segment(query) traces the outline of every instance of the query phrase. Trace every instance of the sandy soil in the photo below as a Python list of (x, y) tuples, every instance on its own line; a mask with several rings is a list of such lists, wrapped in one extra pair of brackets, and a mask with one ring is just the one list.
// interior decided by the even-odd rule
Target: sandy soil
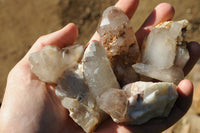
[[(50, 0), (0, 0), (0, 67), (0, 102), (2, 99), (4, 90), (6, 83), (6, 79), (8, 74), (11, 69), (25, 54), (37, 38), (42, 35), (47, 34), (54, 31), (59, 29), (68, 23), (73, 22), (78, 25), (80, 34), (76, 42), (82, 44), (86, 44), (89, 39), (94, 32), (98, 24), (99, 19), (101, 14), (105, 8), (109, 6), (114, 4), (117, 0)], [(178, 20), (186, 18), (192, 23), (189, 26), (188, 39), (189, 41), (194, 40), (200, 42), (200, 0), (165, 0), (166, 2), (170, 3), (175, 7), (176, 13), (174, 20)], [(150, 13), (157, 4), (164, 1), (164, 0), (145, 0), (141, 0), (139, 7), (136, 13), (131, 21), (133, 26), (136, 31), (145, 19)], [(178, 130), (180, 126), (174, 126), (170, 131), (175, 132), (183, 133), (183, 130)], [(189, 116), (193, 115), (199, 119), (191, 110)], [(194, 132), (190, 126), (188, 132)]]

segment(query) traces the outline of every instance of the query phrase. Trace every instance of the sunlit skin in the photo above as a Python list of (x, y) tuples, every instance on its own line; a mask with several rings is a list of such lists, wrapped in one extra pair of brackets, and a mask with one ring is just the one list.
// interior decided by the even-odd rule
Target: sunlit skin
[[(74, 123), (68, 115), (68, 111), (62, 107), (60, 100), (56, 96), (53, 90), (51, 90), (47, 84), (39, 80), (30, 70), (30, 64), (28, 60), (28, 54), (41, 50), (41, 48), (47, 45), (56, 45), (61, 48), (67, 46), (72, 45), (78, 36), (78, 28), (73, 24), (71, 23), (60, 30), (50, 34), (41, 37), (36, 41), (28, 52), (16, 65), (10, 72), (8, 76), (6, 89), (1, 109), (0, 110), (0, 133), (5, 133), (77, 133), (84, 132), (79, 126)], [(154, 119), (143, 125), (137, 126), (126, 126), (115, 123), (110, 119), (102, 122), (95, 132), (98, 133), (141, 133), (150, 131), (154, 133), (163, 131), (179, 120), (187, 111), (191, 105), (193, 92), (193, 86), (190, 80), (184, 80), (179, 83), (178, 88), (179, 97), (169, 116), (169, 117), (161, 119)], [(141, 27), (141, 28), (135, 33), (140, 46), (145, 36), (147, 36), (154, 26), (161, 22), (169, 20), (173, 18), (175, 12), (173, 7), (165, 2), (157, 6), (152, 12)], [(188, 73), (200, 57), (200, 47), (198, 43), (194, 42), (187, 43), (191, 58), (184, 69), (185, 75)], [(131, 18), (135, 12), (139, 3), (139, 0), (120, 0), (114, 5), (126, 13), (129, 18)], [(96, 32), (91, 40), (99, 40), (99, 36)]]

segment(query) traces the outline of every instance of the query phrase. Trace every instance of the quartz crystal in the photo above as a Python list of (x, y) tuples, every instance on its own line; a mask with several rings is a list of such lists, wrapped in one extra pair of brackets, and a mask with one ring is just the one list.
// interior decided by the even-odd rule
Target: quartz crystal
[(115, 7), (108, 7), (104, 12), (102, 16), (102, 19), (99, 26), (98, 30), (97, 30), (100, 36), (102, 45), (105, 47), (109, 59), (110, 59), (112, 67), (117, 78), (121, 85), (121, 86), (131, 82), (136, 81), (138, 80), (138, 76), (135, 72), (131, 67), (131, 65), (136, 63), (140, 54), (139, 49), (133, 29), (131, 25), (130, 24), (129, 18), (119, 9)]
[(89, 132), (93, 131), (96, 127), (102, 120), (106, 118), (106, 114), (101, 110), (99, 108), (97, 105), (96, 100), (93, 94), (90, 92), (88, 87), (84, 80), (77, 74), (73, 71), (68, 71), (68, 70), (64, 72), (63, 76), (59, 78), (56, 89), (56, 91), (55, 91), (57, 96), (60, 97), (62, 105), (69, 110), (69, 114), (72, 119), (87, 132)]
[(111, 88), (115, 88), (119, 89), (120, 88), (116, 78), (111, 67), (109, 59), (107, 57), (106, 52), (103, 46), (96, 41), (92, 41), (94, 42), (91, 42), (85, 51), (84, 54), (82, 61), (83, 63), (83, 71), (84, 77), (89, 87), (91, 93), (94, 94), (94, 95), (97, 99), (102, 93)]
[(151, 82), (147, 82), (137, 81), (139, 82), (132, 83), (125, 86), (124, 86), (122, 90), (115, 89), (111, 89), (101, 95), (100, 100), (100, 108), (109, 114), (115, 122), (119, 123), (136, 124), (142, 124), (153, 118), (158, 117), (167, 117), (171, 110), (178, 96), (176, 89), (178, 87), (172, 83), (164, 82), (153, 83)]
[[(138, 64), (133, 65), (135, 70), (139, 73), (146, 76), (151, 77), (155, 79), (159, 79), (161, 81), (169, 82), (173, 82), (173, 83), (177, 84), (184, 78), (184, 74), (181, 68), (177, 67), (172, 67), (169, 69), (160, 69), (159, 67), (152, 65), (140, 63), (136, 63)], [(146, 81), (151, 80), (153, 79), (150, 78)]]
[(64, 48), (60, 50), (58, 47), (54, 46), (47, 45), (41, 50), (37, 52), (30, 54), (29, 59), (29, 60), (31, 64), (31, 71), (37, 75), (39, 79), (45, 82), (56, 83), (58, 79), (66, 69), (70, 69), (76, 66), (82, 55), (84, 50), (82, 45), (76, 45)]
[[(189, 55), (184, 38), (185, 36), (185, 29), (188, 23), (186, 20), (175, 22), (169, 21), (158, 25), (150, 33), (143, 44), (142, 51), (141, 54), (132, 28), (130, 24), (129, 19), (121, 10), (115, 7), (109, 7), (104, 12), (99, 26), (97, 30), (101, 38), (101, 42), (91, 41), (85, 50), (82, 45), (75, 45), (66, 47), (61, 49), (55, 46), (46, 46), (39, 51), (31, 54), (29, 58), (31, 65), (31, 71), (42, 81), (56, 84), (55, 91), (56, 95), (60, 98), (62, 106), (69, 110), (70, 117), (86, 132), (93, 132), (100, 123), (110, 115), (114, 121), (118, 123), (135, 124), (142, 124), (155, 117), (167, 117), (171, 110), (176, 100), (178, 95), (176, 90), (177, 88), (176, 84), (182, 79), (184, 78), (183, 69), (189, 58)], [(148, 80), (156, 79), (167, 82), (161, 82), (155, 83), (138, 81), (142, 74)], [(140, 59), (140, 53), (141, 55), (141, 62)]]
[[(105, 50), (103, 46), (97, 42), (93, 41), (88, 45), (85, 51), (83, 56), (83, 46), (79, 45), (70, 46), (62, 49), (60, 49), (55, 46), (45, 46), (41, 51), (34, 53), (30, 54), (29, 60), (31, 64), (31, 71), (39, 77), (43, 81), (49, 83), (56, 83), (57, 85), (55, 91), (56, 94), (61, 100), (62, 105), (69, 110), (71, 118), (87, 132), (92, 132), (101, 121), (107, 117), (106, 113), (101, 110), (98, 105), (98, 99), (100, 95), (106, 91), (111, 88), (120, 88), (119, 84), (115, 76), (111, 66)], [(82, 58), (82, 62), (80, 62), (80, 58)]]
[(106, 91), (111, 88), (115, 88), (119, 89), (120, 88), (116, 78), (110, 65), (109, 59), (107, 57), (106, 52), (103, 46), (96, 41), (92, 41), (88, 46), (85, 51), (82, 60), (81, 65), (80, 63), (76, 70), (70, 69), (66, 70), (62, 76), (58, 80), (56, 90), (56, 94), (61, 98), (61, 102), (63, 106), (69, 110), (71, 118), (87, 132), (93, 131), (99, 123), (107, 117), (106, 113), (101, 110), (98, 105), (98, 100), (100, 95)]
[[(159, 80), (177, 83), (184, 78), (184, 74), (182, 70), (185, 65), (189, 59), (189, 53), (186, 47), (186, 43), (184, 39), (185, 37), (185, 31), (188, 24), (188, 20), (182, 20), (180, 21), (175, 21), (177, 22), (169, 21), (165, 22), (158, 25), (150, 32), (143, 44), (142, 49), (142, 58), (141, 63), (133, 65), (134, 68), (137, 73)], [(167, 75), (167, 78), (163, 77)]]

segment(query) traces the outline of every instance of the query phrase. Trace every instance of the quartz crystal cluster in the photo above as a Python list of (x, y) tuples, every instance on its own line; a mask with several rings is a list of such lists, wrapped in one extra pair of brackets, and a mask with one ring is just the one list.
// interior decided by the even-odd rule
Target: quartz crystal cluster
[[(75, 45), (66, 47), (61, 49), (55, 46), (45, 46), (41, 51), (31, 54), (29, 58), (32, 72), (43, 82), (56, 84), (55, 91), (56, 94), (61, 100), (62, 105), (69, 110), (69, 114), (73, 120), (87, 132), (92, 132), (105, 119), (110, 115), (114, 122), (129, 124), (142, 124), (155, 117), (167, 117), (171, 110), (178, 96), (176, 84), (184, 77), (182, 70), (189, 58), (188, 52), (184, 38), (185, 34), (185, 29), (188, 22), (184, 20), (176, 22), (165, 22), (155, 27), (144, 42), (141, 53), (134, 34), (134, 33), (127, 16), (120, 10), (114, 7), (110, 7), (104, 11), (100, 24), (97, 30), (101, 38), (101, 42), (91, 41), (85, 50), (82, 45)], [(165, 82), (156, 82), (158, 83), (140, 81), (143, 75), (151, 79), (157, 79)]]

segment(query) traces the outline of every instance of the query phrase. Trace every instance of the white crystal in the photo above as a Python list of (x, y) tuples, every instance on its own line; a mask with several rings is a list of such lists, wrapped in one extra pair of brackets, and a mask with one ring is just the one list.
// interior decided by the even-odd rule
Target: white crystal
[[(137, 124), (142, 124), (155, 117), (167, 117), (171, 110), (176, 100), (178, 95), (176, 91), (177, 86), (170, 82), (178, 83), (184, 76), (182, 69), (189, 59), (189, 55), (184, 38), (185, 35), (183, 29), (187, 26), (188, 22), (186, 20), (175, 22), (171, 22), (171, 21), (160, 24), (150, 33), (143, 45), (142, 54), (142, 62), (135, 64), (140, 59), (140, 51), (132, 28), (128, 18), (121, 10), (114, 7), (109, 7), (104, 13), (98, 31), (101, 38), (101, 44), (93, 40), (84, 51), (83, 46), (79, 45), (72, 46), (61, 49), (54, 46), (46, 46), (41, 51), (31, 54), (29, 59), (31, 64), (31, 71), (43, 81), (57, 84), (55, 91), (56, 95), (61, 99), (61, 103), (65, 108), (69, 110), (69, 115), (78, 125), (82, 127), (85, 132), (90, 132), (94, 131), (98, 124), (108, 117), (107, 113), (111, 116), (114, 121), (118, 123)], [(132, 82), (138, 80), (138, 74), (136, 72), (152, 78), (167, 82), (160, 82), (156, 83), (148, 82)], [(124, 84), (128, 84), (121, 89), (119, 85), (123, 86)], [(135, 69), (132, 68), (132, 64)]]
[(39, 51), (31, 54), (30, 53), (29, 60), (31, 64), (31, 71), (36, 75), (40, 78), (39, 79), (45, 82), (56, 83), (58, 79), (66, 69), (70, 69), (76, 66), (77, 66), (79, 60), (83, 53), (83, 49), (84, 50), (82, 45), (76, 45), (64, 48), (65, 49), (60, 50), (58, 47), (54, 46), (47, 45)]
[(177, 83), (184, 78), (184, 74), (182, 70), (185, 65), (189, 59), (189, 53), (186, 47), (186, 43), (184, 39), (185, 35), (185, 31), (184, 30), (188, 24), (188, 20), (183, 20), (179, 21), (169, 21), (162, 23), (158, 25), (151, 31), (147, 37), (148, 38), (144, 40), (142, 48), (142, 56), (141, 63), (139, 64), (134, 64), (133, 67), (137, 73), (141, 74), (145, 76), (153, 78), (158, 80)]
[(178, 94), (176, 90), (177, 86), (172, 83), (162, 82), (155, 83), (149, 82), (143, 82), (139, 82), (133, 83), (123, 87), (124, 90), (129, 92), (131, 93), (130, 97), (134, 97), (135, 101), (131, 103), (128, 104), (132, 105), (128, 108), (127, 112), (128, 116), (130, 116), (133, 121), (129, 123), (136, 124), (140, 124), (144, 123), (153, 118), (158, 117), (167, 117), (169, 114), (178, 96)]
[(83, 78), (73, 71), (67, 70), (66, 70), (62, 76), (58, 80), (57, 86), (55, 91), (57, 96), (60, 97), (62, 105), (69, 110), (69, 114), (70, 116), (78, 125), (82, 127), (85, 132), (89, 132), (93, 131), (100, 122), (104, 119), (105, 119), (106, 115), (102, 110), (100, 110), (98, 106), (95, 98), (89, 90), (89, 89)]
[(145, 64), (141, 63), (136, 63), (138, 64), (133, 65), (133, 67), (137, 73), (139, 73), (148, 77), (149, 77), (160, 80), (161, 81), (169, 82), (173, 82), (173, 83), (177, 84), (184, 78), (184, 74), (181, 68), (177, 67), (172, 67), (168, 69), (163, 69), (159, 67), (152, 65)]
[(127, 85), (121, 90), (115, 89), (111, 89), (101, 95), (100, 100), (100, 108), (109, 114), (115, 122), (119, 123), (136, 124), (142, 124), (148, 121), (153, 118), (158, 117), (167, 117), (171, 110), (178, 96), (176, 89), (177, 89), (177, 86), (172, 83), (164, 82), (153, 83), (151, 82), (143, 82), (139, 81), (139, 82), (132, 83)]
[[(92, 132), (103, 119), (105, 119), (105, 113), (99, 109), (95, 102), (95, 100), (90, 96), (89, 96), (85, 103), (82, 103), (76, 99), (71, 99), (73, 98), (66, 97), (61, 100), (62, 101), (62, 105), (69, 110), (69, 114), (72, 119), (80, 126), (84, 129), (85, 132)], [(89, 103), (91, 101), (94, 106), (91, 107)]]
[(104, 92), (111, 88), (119, 88), (119, 85), (114, 74), (109, 61), (107, 57), (106, 52), (103, 46), (97, 42), (92, 41), (88, 46), (85, 51), (83, 56), (82, 63), (78, 65), (77, 70), (66, 70), (63, 74), (58, 80), (56, 90), (56, 94), (61, 98), (61, 102), (63, 106), (69, 110), (71, 118), (87, 132), (92, 132), (101, 121), (107, 117), (106, 113), (101, 110), (98, 105), (98, 97)]
[[(83, 63), (83, 71), (84, 77), (89, 87), (91, 93), (96, 97), (100, 96), (102, 93), (111, 88), (120, 88), (116, 78), (111, 67), (109, 59), (107, 57), (106, 51), (102, 45), (95, 41), (94, 41), (90, 43), (85, 51), (82, 61)], [(92, 55), (94, 56), (91, 56)]]

